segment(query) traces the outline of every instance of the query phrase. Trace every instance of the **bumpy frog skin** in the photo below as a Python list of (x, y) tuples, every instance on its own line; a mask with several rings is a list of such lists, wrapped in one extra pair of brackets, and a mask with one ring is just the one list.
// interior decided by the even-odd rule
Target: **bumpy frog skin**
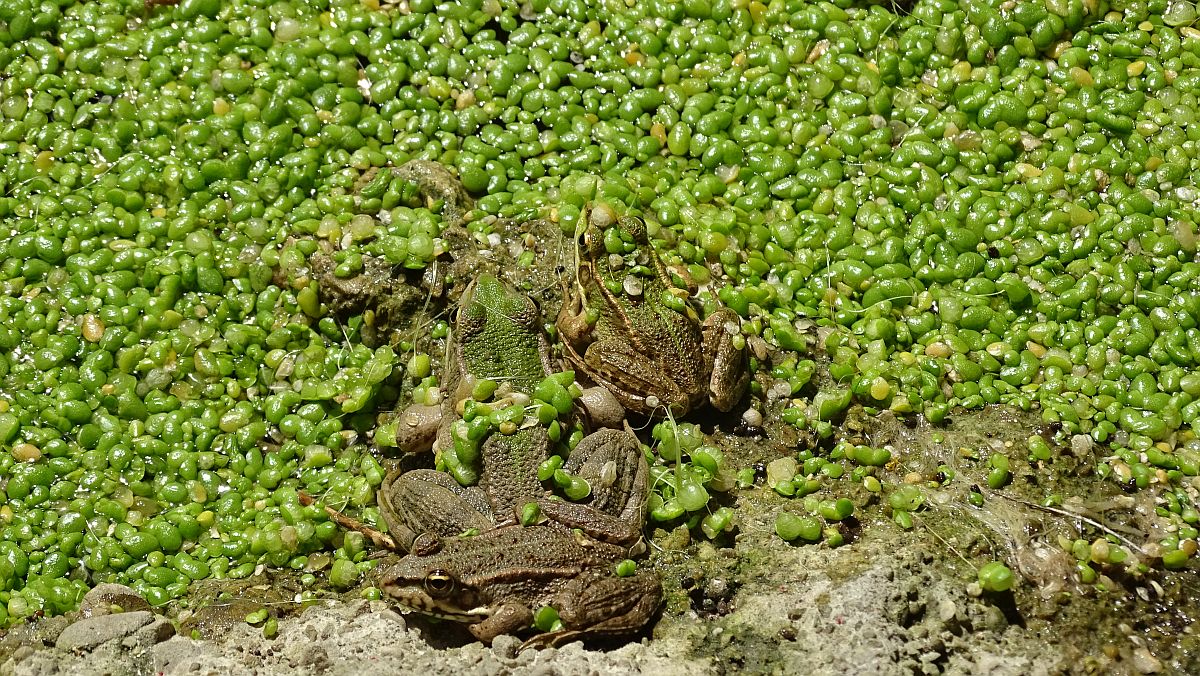
[(586, 480), (593, 490), (584, 502), (566, 502), (553, 497), (540, 485), (504, 512), (496, 512), (486, 490), (479, 487), (462, 487), (445, 472), (422, 469), (388, 475), (378, 494), (381, 516), (401, 549), (411, 551), (418, 536), (425, 533), (445, 537), (480, 531), (516, 522), (516, 508), (535, 501), (545, 517), (566, 527), (579, 529), (594, 539), (629, 546), (641, 539), (649, 490), (649, 469), (636, 438), (624, 431), (603, 429), (585, 437), (562, 466), (568, 473)]
[[(469, 397), (479, 379), (491, 379), (516, 391), (530, 392), (551, 370), (550, 351), (541, 329), (540, 312), (534, 302), (491, 275), (481, 275), (468, 286), (461, 299), (450, 346), (450, 363), (444, 378), (447, 397), (440, 407), (416, 406), (402, 413), (397, 425), (397, 440), (402, 450), (416, 452), (450, 447), (450, 426), (457, 419), (458, 403)], [(494, 516), (511, 514), (518, 501), (541, 494), (542, 488), (536, 477), (537, 467), (549, 455), (551, 444), (543, 427), (534, 426), (509, 435), (492, 434), (482, 443), (483, 475), (481, 480)]]
[[(616, 217), (608, 207), (600, 206), (585, 211), (586, 227), (582, 237), (575, 285), (564, 286), (564, 302), (556, 323), (563, 340), (565, 357), (575, 368), (612, 393), (628, 409), (650, 417), (682, 416), (707, 400), (720, 411), (730, 411), (744, 395), (749, 382), (746, 351), (734, 345), (739, 320), (735, 312), (723, 307), (701, 323), (691, 303), (688, 290), (677, 286), (649, 242), (644, 222), (632, 216)], [(624, 257), (606, 254), (603, 235), (608, 228), (619, 228), (635, 242), (634, 267), (627, 267)]]
[(551, 606), (557, 610), (564, 629), (535, 636), (525, 645), (555, 645), (574, 639), (625, 634), (639, 630), (653, 617), (661, 603), (663, 589), (657, 576), (645, 570), (624, 578), (615, 574), (615, 564), (628, 556), (626, 548), (585, 539), (557, 525), (538, 526), (510, 526), (494, 529), (473, 537), (448, 538), (406, 556), (382, 573), (380, 581), (383, 591), (401, 605), (423, 613), (465, 623), (476, 638), (488, 644), (498, 635), (529, 629), (535, 608)]
[[(551, 445), (543, 427), (535, 425), (511, 435), (491, 434), (482, 447), (483, 473), (480, 487), (462, 487), (449, 475), (429, 469), (390, 475), (379, 493), (380, 512), (398, 546), (409, 553), (381, 575), (381, 588), (404, 607), (468, 624), (474, 636), (489, 643), (495, 636), (529, 629), (535, 608), (549, 604), (557, 609), (564, 629), (532, 637), (529, 645), (552, 645), (571, 639), (633, 632), (648, 623), (662, 601), (661, 583), (656, 575), (645, 570), (627, 578), (615, 575), (615, 565), (629, 555), (629, 546), (641, 538), (649, 489), (649, 468), (636, 438), (625, 430), (601, 429), (583, 438), (564, 463), (564, 470), (587, 481), (592, 491), (585, 502), (573, 503), (554, 499), (537, 481), (537, 467), (547, 456)], [(459, 380), (502, 375), (489, 345), (504, 345), (511, 358), (502, 365), (524, 364), (522, 386), (531, 389), (548, 371), (541, 363), (541, 342), (529, 334), (537, 327), (536, 306), (492, 277), (480, 277), (465, 293), (454, 344)], [(542, 525), (524, 527), (515, 524), (516, 510), (528, 502), (536, 502), (547, 521)], [(479, 533), (471, 538), (458, 536), (467, 531)]]
[[(535, 425), (508, 435), (494, 433), (484, 440), (481, 450), (483, 469), (479, 488), (464, 488), (442, 473), (422, 469), (389, 478), (380, 493), (381, 514), (394, 537), (407, 544), (424, 532), (446, 536), (516, 521), (519, 508), (529, 502), (539, 502), (545, 515), (605, 541), (631, 543), (640, 537), (648, 488), (648, 468), (635, 437), (625, 432), (609, 429), (597, 431), (581, 441), (566, 463), (565, 470), (588, 480), (593, 489), (589, 504), (551, 501), (536, 476), (539, 465), (549, 456), (552, 445), (543, 426)], [(512, 385), (514, 390), (531, 391), (549, 372), (549, 353), (540, 330), (538, 306), (491, 275), (480, 275), (463, 294), (454, 334), (447, 403), (427, 423), (438, 426), (438, 434), (420, 433), (421, 439), (448, 435), (448, 424), (455, 420), (456, 401), (468, 397), (477, 380), (484, 377)], [(615, 472), (601, 471), (610, 462)], [(421, 407), (422, 413), (431, 413), (430, 407)]]

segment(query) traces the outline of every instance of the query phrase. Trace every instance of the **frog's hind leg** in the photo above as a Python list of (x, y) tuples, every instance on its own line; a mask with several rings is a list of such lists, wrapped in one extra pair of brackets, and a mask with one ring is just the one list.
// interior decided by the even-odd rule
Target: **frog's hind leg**
[(649, 469), (637, 439), (629, 432), (603, 428), (585, 437), (571, 454), (563, 467), (568, 473), (586, 480), (593, 490), (589, 502), (575, 503), (553, 500), (538, 500), (541, 510), (549, 519), (583, 531), (588, 535), (602, 541), (631, 546), (641, 537), (649, 488)]
[(397, 545), (405, 551), (410, 551), (418, 536), (429, 533), (444, 537), (453, 537), (471, 530), (484, 531), (495, 525), (489, 502), (481, 490), (475, 487), (463, 487), (446, 473), (428, 469), (416, 469), (401, 474), (388, 484), (386, 489), (379, 491), (380, 513)]
[(722, 308), (708, 317), (702, 326), (703, 353), (706, 361), (705, 372), (710, 373), (708, 387), (710, 403), (721, 412), (728, 412), (738, 404), (748, 390), (750, 381), (750, 371), (748, 367), (748, 353), (744, 345), (738, 347), (735, 338), (738, 334), (739, 317), (730, 308)]
[(636, 632), (648, 623), (659, 609), (662, 599), (662, 588), (659, 576), (649, 571), (641, 571), (629, 577), (618, 577), (601, 568), (578, 576), (569, 585), (556, 595), (554, 604), (565, 629), (535, 636), (526, 641), (520, 648), (555, 646), (579, 639), (616, 636)]
[[(589, 368), (589, 377), (599, 385), (609, 389), (625, 408), (651, 416), (661, 407), (682, 414), (690, 408), (691, 401), (687, 394), (682, 391), (670, 373), (664, 370), (664, 364), (655, 358), (656, 348), (648, 346), (635, 346), (625, 341), (610, 339), (602, 339), (590, 344), (584, 354), (584, 360)], [(608, 374), (620, 374), (619, 381)]]

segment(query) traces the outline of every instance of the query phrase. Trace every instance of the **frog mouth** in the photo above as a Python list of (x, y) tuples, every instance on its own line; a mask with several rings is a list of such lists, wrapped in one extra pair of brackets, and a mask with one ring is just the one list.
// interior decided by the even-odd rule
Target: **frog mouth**
[(435, 599), (422, 591), (416, 591), (411, 589), (390, 587), (384, 590), (397, 604), (409, 610), (443, 619), (461, 622), (474, 623), (487, 618), (491, 613), (490, 609), (485, 606), (479, 606), (465, 609), (446, 602), (446, 599)]

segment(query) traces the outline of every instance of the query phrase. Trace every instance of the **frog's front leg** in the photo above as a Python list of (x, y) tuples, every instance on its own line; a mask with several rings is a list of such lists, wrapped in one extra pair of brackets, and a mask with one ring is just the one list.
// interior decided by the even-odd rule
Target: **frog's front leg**
[(520, 648), (555, 646), (583, 638), (615, 636), (635, 632), (647, 624), (658, 610), (662, 600), (662, 585), (658, 575), (650, 571), (640, 571), (629, 577), (618, 577), (605, 568), (597, 568), (580, 575), (555, 596), (553, 604), (565, 629), (535, 636), (524, 642)]
[(412, 453), (428, 452), (432, 449), (440, 428), (444, 419), (443, 408), (439, 405), (424, 405), (414, 404), (403, 410), (396, 419), (395, 428), (396, 446), (405, 452)]
[(708, 317), (702, 325), (703, 352), (706, 362), (711, 361), (711, 365), (705, 364), (711, 374), (708, 385), (709, 399), (713, 406), (723, 412), (728, 412), (740, 401), (748, 388), (750, 377), (745, 346), (735, 340), (740, 322), (738, 315), (730, 308), (721, 308)]
[(427, 469), (419, 469), (389, 476), (377, 495), (381, 516), (399, 547), (405, 551), (411, 551), (414, 543), (420, 535), (430, 533), (445, 537), (457, 536), (472, 529), (482, 531), (493, 527), (493, 518), (488, 500), (478, 488), (461, 486), (446, 473)]
[(645, 509), (649, 491), (649, 469), (638, 440), (629, 432), (603, 428), (585, 437), (571, 454), (563, 467), (566, 471), (587, 481), (592, 489), (588, 502), (575, 503), (542, 498), (537, 502), (543, 514), (548, 518), (572, 528), (578, 528), (598, 540), (630, 546), (641, 537), (645, 519)]
[(518, 603), (508, 603), (503, 605), (481, 622), (469, 625), (468, 629), (477, 639), (485, 644), (490, 645), (495, 637), (504, 634), (515, 634), (531, 626), (533, 622), (533, 612), (528, 606)]

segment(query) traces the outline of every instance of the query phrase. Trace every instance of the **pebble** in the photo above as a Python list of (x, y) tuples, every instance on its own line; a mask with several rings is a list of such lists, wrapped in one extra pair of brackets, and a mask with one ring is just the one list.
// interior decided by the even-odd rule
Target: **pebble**
[(149, 610), (150, 606), (136, 591), (125, 585), (110, 583), (102, 583), (89, 591), (81, 601), (79, 610), (84, 618), (102, 615), (112, 614), (114, 605), (124, 612)]
[(511, 659), (516, 657), (521, 641), (518, 637), (507, 634), (502, 634), (494, 638), (492, 642), (492, 649), (499, 658), (506, 659)]
[(155, 617), (150, 611), (135, 611), (131, 612), (96, 616), (81, 620), (70, 625), (61, 633), (56, 642), (56, 647), (63, 650), (90, 650), (108, 641), (126, 637), (152, 622)]
[(953, 600), (944, 597), (938, 604), (937, 610), (939, 618), (943, 623), (947, 623), (954, 619), (957, 613), (957, 607)]
[(1132, 655), (1134, 668), (1140, 673), (1147, 674), (1161, 673), (1163, 667), (1162, 663), (1145, 647), (1139, 647), (1134, 650)]

